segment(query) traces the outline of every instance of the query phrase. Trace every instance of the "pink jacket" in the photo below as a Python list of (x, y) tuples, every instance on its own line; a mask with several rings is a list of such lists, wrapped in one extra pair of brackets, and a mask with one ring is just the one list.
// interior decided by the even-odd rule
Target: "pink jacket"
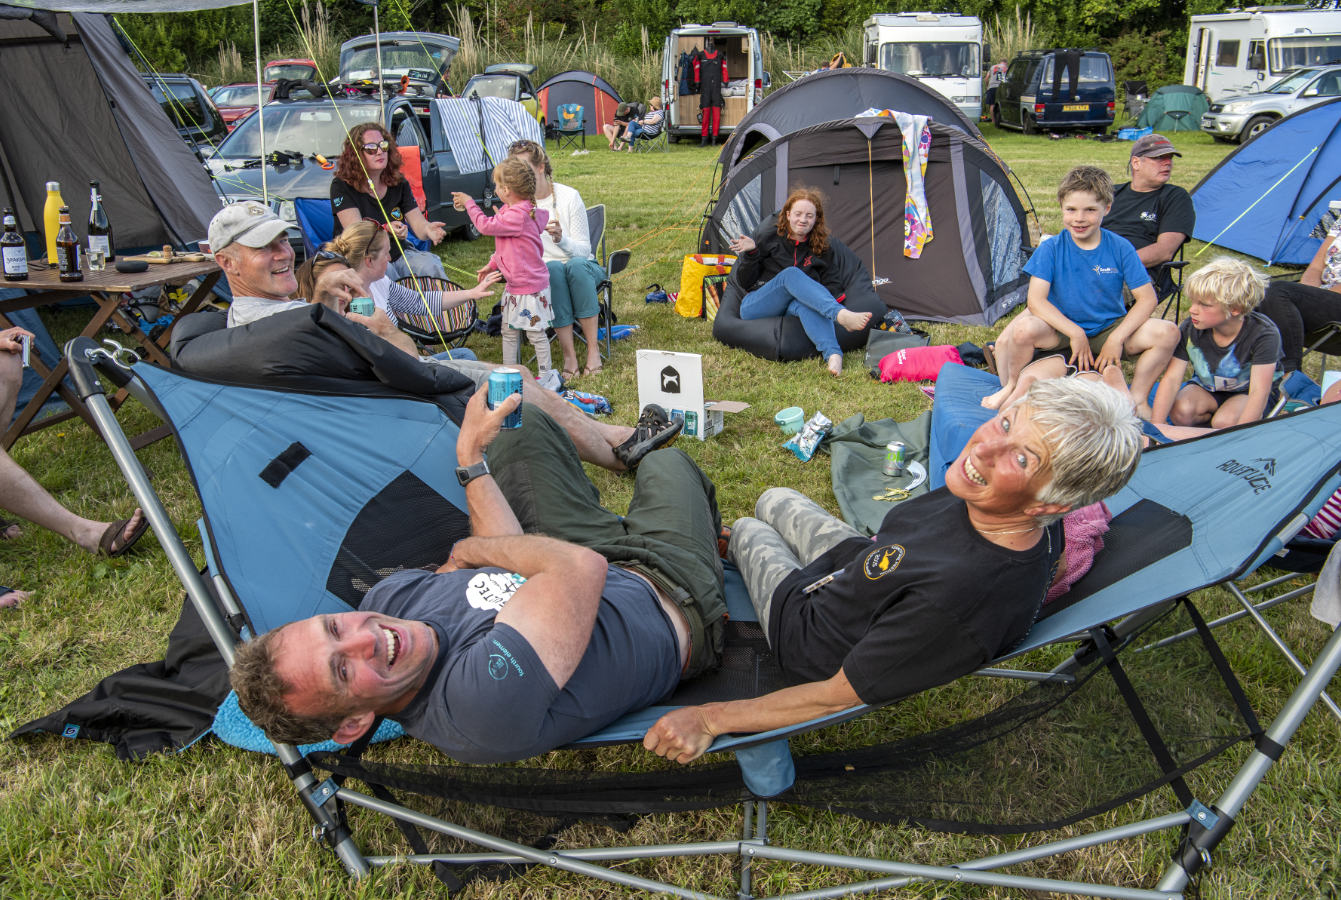
[(479, 233), (495, 237), (496, 250), (489, 260), (489, 267), (500, 270), (507, 280), (506, 289), (511, 294), (535, 294), (549, 287), (548, 271), (543, 259), (542, 232), (548, 220), (548, 211), (537, 209), (533, 220), (531, 214), (535, 204), (526, 201), (503, 207), (493, 216), (488, 215), (471, 199), (467, 204), (467, 213)]

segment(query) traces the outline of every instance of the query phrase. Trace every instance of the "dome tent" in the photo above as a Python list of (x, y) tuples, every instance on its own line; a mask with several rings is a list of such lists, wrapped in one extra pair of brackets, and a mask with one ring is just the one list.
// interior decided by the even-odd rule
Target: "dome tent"
[(603, 79), (593, 73), (580, 70), (571, 70), (554, 75), (537, 88), (537, 99), (548, 123), (560, 122), (558, 107), (564, 104), (575, 103), (584, 107), (584, 132), (588, 135), (600, 135), (602, 125), (612, 123), (617, 108), (622, 99), (617, 91)]
[(1208, 110), (1210, 103), (1204, 92), (1195, 86), (1180, 84), (1171, 84), (1160, 88), (1149, 98), (1137, 122), (1139, 128), (1150, 128), (1157, 132), (1198, 132), (1202, 115)]

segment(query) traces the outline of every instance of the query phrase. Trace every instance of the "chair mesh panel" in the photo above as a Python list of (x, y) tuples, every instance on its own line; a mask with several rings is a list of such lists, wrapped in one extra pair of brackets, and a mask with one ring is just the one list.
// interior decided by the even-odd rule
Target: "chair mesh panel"
[[(478, 317), (476, 301), (472, 299), (444, 311), (444, 321), (438, 326), (428, 313), (402, 316), (401, 321), (417, 332), (421, 332), (428, 340), (437, 341), (439, 328), (448, 343), (471, 333)], [(399, 283), (415, 291), (417, 282), (419, 291), (447, 291), (462, 290), (461, 286), (451, 281), (429, 277), (410, 276)]]
[[(404, 472), (363, 507), (347, 532), (327, 578), (326, 590), (356, 608), (366, 592), (381, 579), (402, 569), (436, 567), (444, 563), (452, 544), (470, 534), (468, 517), (411, 472)], [(429, 523), (427, 527), (412, 529), (403, 528), (406, 522)]]
[[(797, 769), (796, 785), (775, 800), (882, 822), (908, 822), (936, 830), (967, 833), (1020, 833), (1057, 828), (1104, 812), (1161, 787), (1172, 778), (1155, 761), (1104, 664), (1095, 660), (1078, 669), (1075, 683), (1027, 683), (968, 677), (839, 725), (790, 738)], [(464, 766), (448, 764), (388, 764), (331, 753), (312, 753), (310, 761), (328, 771), (434, 797), (557, 817), (654, 814), (731, 805), (748, 796), (735, 761), (707, 761), (686, 768), (654, 757), (636, 745), (630, 749), (561, 751), (543, 758), (539, 766)], [(1126, 652), (1121, 661), (1149, 715), (1171, 749), (1178, 774), (1190, 771), (1249, 734), (1201, 641), (1188, 641), (1144, 653)], [(1190, 622), (1183, 605), (1148, 625), (1144, 635), (1152, 639), (1184, 629)], [(642, 771), (613, 773), (586, 765), (613, 752), (626, 752)], [(988, 710), (958, 723), (919, 733), (928, 721), (944, 721), (960, 710)], [(751, 641), (747, 632), (733, 632), (729, 640)], [(384, 746), (369, 753), (395, 755)], [(1055, 659), (1045, 659), (1038, 666), (1046, 670)]]

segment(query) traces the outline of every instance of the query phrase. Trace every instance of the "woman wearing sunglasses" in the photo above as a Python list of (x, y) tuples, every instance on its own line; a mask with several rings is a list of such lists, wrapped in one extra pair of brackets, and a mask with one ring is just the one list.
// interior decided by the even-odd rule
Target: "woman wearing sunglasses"
[(384, 223), (391, 239), (390, 277), (396, 281), (413, 274), (447, 280), (440, 258), (429, 252), (415, 249), (407, 243), (410, 233), (435, 245), (443, 240), (447, 231), (442, 223), (428, 221), (418, 207), (409, 184), (402, 172), (402, 156), (381, 124), (374, 122), (358, 124), (349, 131), (336, 166), (336, 174), (331, 183), (330, 194), (335, 220), (334, 237), (365, 218)]

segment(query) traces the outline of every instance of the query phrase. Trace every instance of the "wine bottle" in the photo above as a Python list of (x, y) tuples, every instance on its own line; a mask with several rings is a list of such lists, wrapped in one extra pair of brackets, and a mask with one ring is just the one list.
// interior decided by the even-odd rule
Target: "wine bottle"
[(27, 279), (29, 273), (26, 246), (22, 234), (18, 231), (16, 219), (11, 209), (5, 209), (3, 216), (3, 234), (0, 234), (0, 254), (3, 258), (3, 270), (5, 281), (22, 281)]
[(57, 233), (57, 262), (60, 282), (78, 282), (84, 279), (81, 261), (81, 245), (72, 227), (69, 208), (62, 205), (59, 210), (59, 229)]
[(100, 249), (108, 263), (115, 261), (115, 253), (113, 245), (113, 234), (109, 218), (103, 204), (98, 181), (90, 181), (91, 201), (88, 228), (88, 247), (90, 251)]

